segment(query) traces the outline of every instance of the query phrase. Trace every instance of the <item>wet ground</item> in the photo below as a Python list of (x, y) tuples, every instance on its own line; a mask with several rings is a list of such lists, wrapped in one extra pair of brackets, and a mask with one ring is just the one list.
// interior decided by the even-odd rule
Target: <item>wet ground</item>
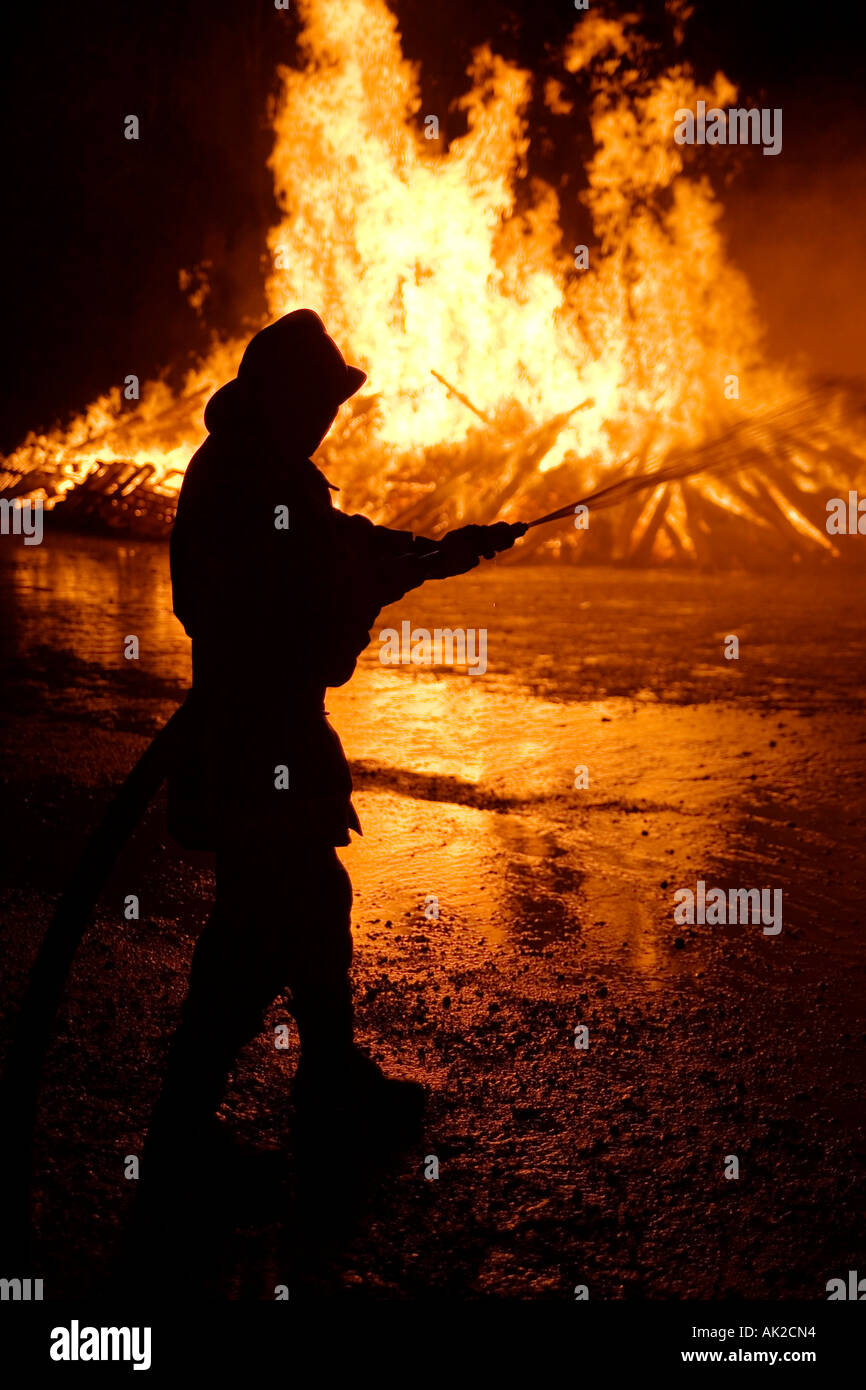
[[(327, 1181), (311, 1184), (294, 1142), (288, 1092), (297, 1052), (274, 1050), (273, 1027), (290, 1016), (278, 1001), (259, 1040), (245, 1051), (223, 1110), (226, 1129), (251, 1148), (272, 1145), (280, 1156), (259, 1182), (226, 1174), (207, 1261), (179, 1248), (165, 1254), (194, 1294), (267, 1299), (281, 1283), (296, 1297), (345, 1291), (387, 1299), (498, 1296), (571, 1300), (579, 1283), (595, 1298), (824, 1298), (826, 1281), (863, 1267), (863, 986), (866, 632), (862, 579), (830, 573), (738, 577), (497, 566), (408, 595), (378, 626), (486, 628), (487, 673), (382, 666), (375, 639), (349, 686), (329, 694), (328, 707), (352, 764), (364, 837), (341, 853), (355, 883), (356, 999), (361, 1039), (393, 1072), (425, 1081), (432, 1091), (424, 1132), (415, 1144), (386, 1157), (351, 1141), (326, 1157)], [(2, 656), (4, 1030), (11, 1028), (27, 970), (67, 875), (110, 795), (186, 690), (189, 645), (171, 614), (166, 547), (48, 536), (42, 548), (0, 550)], [(209, 861), (173, 848), (156, 803), (114, 872), (77, 962), (46, 1066), (38, 1140), (37, 1219), (46, 1297), (105, 1291), (136, 1186), (124, 1178), (124, 1158), (140, 1151), (192, 951), (213, 891)], [(676, 924), (674, 892), (709, 886), (782, 890), (783, 930), (770, 936), (758, 925)], [(141, 921), (123, 919), (126, 894), (141, 896)], [(139, 636), (140, 660), (123, 660), (123, 638)], [(739, 660), (724, 659), (728, 637), (739, 637)], [(589, 1029), (589, 1048), (575, 1048), (576, 1026)]]

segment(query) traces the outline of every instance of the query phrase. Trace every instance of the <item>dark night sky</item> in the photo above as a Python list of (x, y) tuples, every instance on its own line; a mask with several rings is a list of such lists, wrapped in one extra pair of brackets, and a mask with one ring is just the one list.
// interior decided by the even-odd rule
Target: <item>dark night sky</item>
[[(260, 266), (266, 228), (277, 218), (265, 161), (271, 142), (265, 110), (277, 63), (294, 60), (296, 14), (274, 11), (272, 0), (152, 0), (140, 6), (84, 0), (81, 4), (17, 7), (14, 33), (7, 30), (3, 139), (6, 320), (11, 349), (0, 429), (0, 451), (14, 447), (29, 426), (45, 427), (80, 407), (131, 370), (146, 379), (170, 362), (182, 367), (204, 347), (209, 327), (231, 333), (263, 311)], [(742, 99), (784, 109), (784, 148), (780, 157), (742, 160), (739, 177), (724, 193), (733, 255), (752, 278), (776, 353), (808, 352), (815, 364), (833, 370), (866, 371), (861, 329), (866, 191), (864, 80), (858, 8), (791, 7), (776, 0), (735, 0), (707, 5), (697, 0), (685, 50), (704, 79), (720, 68), (740, 86)], [(424, 109), (443, 113), (461, 89), (472, 48), (487, 38), (496, 50), (544, 74), (555, 72), (552, 56), (579, 16), (565, 0), (522, 0), (509, 5), (477, 0), (468, 14), (465, 0), (394, 0), (407, 56), (422, 61)], [(202, 326), (178, 289), (177, 272), (205, 258), (218, 266)], [(552, 164), (534, 152), (532, 170), (550, 178), (590, 151), (585, 120), (575, 114), (571, 159), (558, 147)], [(124, 141), (121, 120), (129, 111), (141, 115), (143, 139)], [(460, 132), (453, 115), (445, 125), (449, 136)]]

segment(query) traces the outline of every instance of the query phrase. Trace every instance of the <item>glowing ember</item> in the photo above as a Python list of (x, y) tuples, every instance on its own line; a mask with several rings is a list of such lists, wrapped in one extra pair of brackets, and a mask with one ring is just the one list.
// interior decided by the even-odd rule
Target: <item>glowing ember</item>
[[(342, 506), (427, 530), (462, 519), (532, 516), (588, 492), (614, 473), (695, 448), (738, 421), (803, 397), (807, 384), (766, 364), (749, 286), (726, 259), (713, 192), (672, 136), (677, 108), (731, 104), (736, 90), (720, 75), (711, 89), (696, 85), (686, 64), (652, 74), (654, 54), (629, 17), (612, 21), (589, 11), (580, 19), (562, 56), (563, 80), (545, 84), (546, 104), (561, 117), (570, 110), (566, 74), (580, 75), (588, 91), (595, 148), (584, 196), (598, 245), (585, 269), (562, 242), (557, 193), (538, 180), (517, 207), (530, 136), (526, 116), (533, 77), (482, 47), (473, 58), (470, 89), (459, 102), (468, 130), (442, 154), (440, 140), (427, 140), (415, 69), (403, 59), (395, 19), (381, 0), (302, 0), (304, 70), (282, 69), (271, 166), (283, 218), (267, 237), (273, 268), (267, 283), (269, 319), (303, 305), (315, 308), (348, 356), (369, 371), (369, 392), (348, 407), (320, 455), (342, 484)], [(833, 549), (823, 528), (823, 499), (853, 483), (866, 455), (863, 434), (840, 396), (836, 408), (741, 444), (741, 474), (671, 482), (638, 497), (579, 542), (587, 555), (657, 559), (720, 559), (747, 536), (770, 550)], [(176, 395), (161, 381), (144, 386), (139, 403), (122, 402), (119, 387), (101, 398), (63, 432), (29, 438), (7, 463), (6, 481), (56, 500), (90, 476), (91, 493), (108, 484), (132, 518), (144, 468), (148, 495), (171, 501), (190, 455), (203, 438), (202, 409), (209, 394), (234, 373), (244, 343), (219, 343)], [(568, 548), (579, 541), (567, 525), (555, 535), (540, 528), (523, 547)]]

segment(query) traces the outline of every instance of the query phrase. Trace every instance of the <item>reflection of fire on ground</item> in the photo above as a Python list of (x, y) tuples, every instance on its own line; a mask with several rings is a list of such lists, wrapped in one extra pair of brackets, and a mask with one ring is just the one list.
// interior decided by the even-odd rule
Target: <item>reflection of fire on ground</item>
[[(613, 476), (700, 446), (737, 423), (808, 395), (812, 385), (766, 362), (749, 285), (727, 259), (718, 224), (721, 210), (698, 161), (707, 156), (673, 142), (674, 113), (699, 101), (728, 106), (737, 92), (721, 74), (711, 88), (697, 85), (686, 64), (665, 67), (631, 19), (583, 14), (562, 54), (562, 81), (546, 83), (548, 110), (564, 122), (586, 101), (595, 143), (582, 199), (592, 219), (595, 246), (587, 270), (562, 242), (558, 194), (541, 180), (524, 181), (533, 77), (483, 47), (474, 55), (469, 89), (458, 101), (469, 127), (442, 152), (442, 139), (427, 140), (415, 68), (403, 59), (395, 19), (381, 0), (348, 0), (339, 7), (302, 0), (304, 69), (282, 69), (271, 165), (283, 218), (270, 232), (269, 319), (301, 306), (315, 307), (347, 355), (369, 371), (370, 392), (347, 405), (319, 457), (342, 485), (341, 505), (386, 522), (429, 531), (465, 520), (529, 518), (588, 492)], [(566, 525), (533, 532), (519, 549), (640, 560), (721, 562), (748, 555), (778, 558), (834, 551), (824, 527), (826, 501), (856, 483), (866, 455), (866, 434), (857, 394), (839, 385), (793, 428), (757, 430), (737, 447), (737, 472), (672, 482), (635, 497), (580, 536)], [(202, 411), (209, 394), (234, 373), (244, 342), (219, 342), (175, 394), (162, 380), (143, 384), (139, 401), (125, 401), (117, 386), (61, 431), (28, 438), (0, 472), (6, 496), (42, 494), (68, 522), (164, 535), (187, 461), (203, 437)]]

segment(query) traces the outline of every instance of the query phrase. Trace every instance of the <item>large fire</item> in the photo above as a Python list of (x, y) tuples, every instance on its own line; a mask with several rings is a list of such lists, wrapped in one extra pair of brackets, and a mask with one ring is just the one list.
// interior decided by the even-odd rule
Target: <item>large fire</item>
[[(608, 477), (701, 445), (741, 420), (803, 398), (808, 384), (768, 364), (761, 352), (761, 331), (747, 281), (726, 258), (718, 204), (694, 154), (672, 139), (677, 109), (732, 103), (737, 92), (722, 75), (700, 87), (685, 63), (653, 72), (655, 56), (632, 16), (609, 19), (592, 10), (579, 19), (561, 57), (563, 82), (548, 81), (544, 95), (550, 111), (565, 120), (574, 107), (564, 84), (586, 91), (595, 147), (583, 196), (595, 233), (587, 267), (561, 237), (559, 197), (550, 185), (525, 179), (533, 76), (483, 47), (474, 54), (470, 88), (459, 101), (468, 129), (446, 149), (421, 105), (417, 72), (403, 57), (396, 21), (382, 0), (301, 0), (303, 69), (281, 69), (271, 165), (282, 218), (269, 234), (268, 319), (301, 306), (315, 307), (349, 359), (365, 367), (370, 378), (319, 453), (342, 487), (341, 504), (387, 522), (430, 530), (462, 520), (526, 519), (589, 491)], [(741, 448), (740, 471), (668, 483), (635, 498), (581, 538), (568, 527), (534, 531), (521, 548), (582, 546), (585, 554), (608, 558), (720, 560), (747, 540), (771, 554), (834, 550), (823, 526), (824, 499), (854, 483), (866, 453), (862, 429), (841, 395), (795, 429), (753, 431)], [(146, 383), (133, 403), (115, 386), (61, 432), (29, 437), (6, 464), (7, 495), (40, 492), (51, 502), (109, 498), (125, 521), (166, 525), (188, 459), (203, 439), (203, 403), (235, 371), (245, 340), (219, 342), (176, 394), (162, 381)], [(671, 23), (678, 27), (680, 5), (670, 0)]]

